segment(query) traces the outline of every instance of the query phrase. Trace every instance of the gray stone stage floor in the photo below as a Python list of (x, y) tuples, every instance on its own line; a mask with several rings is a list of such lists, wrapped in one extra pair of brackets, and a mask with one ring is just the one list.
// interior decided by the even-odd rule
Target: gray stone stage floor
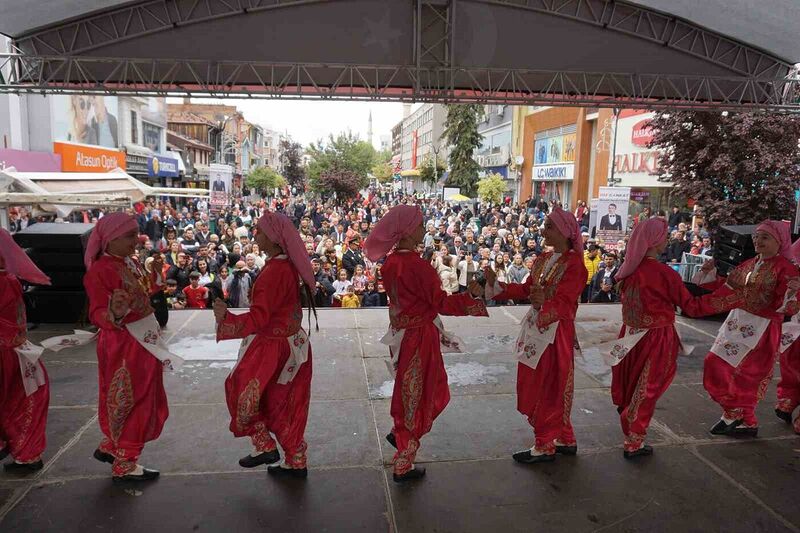
[[(45, 469), (30, 480), (13, 480), (0, 471), (0, 532), (80, 531), (163, 532), (201, 531), (488, 532), (621, 532), (800, 531), (800, 438), (773, 416), (774, 382), (760, 408), (761, 434), (758, 439), (736, 440), (708, 435), (707, 429), (720, 415), (702, 388), (702, 360), (720, 323), (679, 319), (683, 340), (697, 346), (694, 354), (680, 359), (678, 377), (658, 407), (649, 435), (656, 455), (632, 463), (623, 459), (618, 418), (609, 396), (609, 368), (591, 356), (577, 359), (573, 420), (580, 448), (578, 457), (561, 457), (553, 464), (526, 466), (514, 463), (509, 454), (532, 444), (532, 431), (515, 408), (515, 364), (510, 353), (525, 307), (493, 308), (489, 319), (444, 318), (445, 325), (466, 340), (469, 353), (445, 356), (451, 379), (452, 402), (423, 441), (418, 460), (428, 468), (428, 476), (418, 483), (399, 486), (391, 482), (391, 452), (383, 437), (390, 430), (389, 398), (392, 382), (385, 363), (387, 352), (378, 342), (388, 323), (387, 310), (320, 310), (321, 332), (313, 334), (314, 364), (313, 394), (308, 432), (310, 471), (307, 481), (270, 479), (264, 469), (242, 470), (236, 460), (250, 451), (248, 441), (231, 437), (222, 384), (233, 363), (237, 343), (214, 345), (210, 311), (173, 312), (168, 328), (174, 350), (191, 358), (181, 372), (165, 376), (171, 414), (160, 440), (147, 446), (141, 462), (163, 471), (159, 481), (135, 488), (111, 485), (109, 468), (90, 457), (100, 438), (96, 413), (96, 361), (92, 346), (48, 355), (46, 361), (52, 384)], [(613, 336), (619, 319), (619, 306), (581, 306), (579, 319), (587, 335)], [(30, 333), (34, 341), (66, 330), (45, 326)]]

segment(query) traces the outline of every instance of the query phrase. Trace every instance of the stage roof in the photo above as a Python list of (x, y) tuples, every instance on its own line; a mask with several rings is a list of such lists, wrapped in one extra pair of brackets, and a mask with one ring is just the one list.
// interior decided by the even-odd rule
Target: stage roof
[(6, 76), (0, 91), (36, 90), (228, 96), (309, 97), (417, 101), (468, 101), (591, 106), (617, 104), (646, 107), (793, 107), (796, 103), (796, 82), (787, 80), (800, 57), (800, 8), (796, 0), (432, 0), (254, 0), (38, 1), (0, 0), (0, 32), (13, 38), (20, 54), (5, 58)]

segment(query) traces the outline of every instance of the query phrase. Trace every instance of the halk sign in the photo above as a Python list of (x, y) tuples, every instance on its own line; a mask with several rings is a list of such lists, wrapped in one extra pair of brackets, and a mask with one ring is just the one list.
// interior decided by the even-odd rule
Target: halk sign
[(650, 126), (650, 119), (640, 121), (633, 126), (631, 140), (634, 145), (647, 148), (649, 143), (651, 142), (654, 137), (654, 133)]
[(536, 181), (563, 180), (572, 180), (574, 176), (574, 164), (556, 164), (554, 165), (537, 165), (533, 167), (533, 180)]

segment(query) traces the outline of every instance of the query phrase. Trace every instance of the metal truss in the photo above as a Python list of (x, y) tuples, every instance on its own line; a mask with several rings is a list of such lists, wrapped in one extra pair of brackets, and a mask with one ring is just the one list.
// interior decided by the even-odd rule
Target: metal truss
[[(747, 77), (777, 78), (790, 68), (789, 64), (764, 52), (678, 18), (620, 0), (414, 0), (414, 64), (418, 67), (454, 67), (454, 43), (457, 3), (483, 3), (499, 8), (528, 10), (581, 22), (638, 37), (705, 60)], [(30, 55), (79, 55), (130, 39), (175, 28), (222, 18), (302, 5), (328, 3), (337, 0), (150, 0), (113, 8), (102, 13), (47, 28), (19, 38), (16, 43), (19, 48)]]
[(503, 69), (295, 63), (225, 62), (199, 60), (32, 56), (17, 53), (0, 55), (0, 93), (32, 92), (214, 97), (219, 98), (310, 98), (348, 100), (499, 103), (513, 105), (527, 105), (652, 108), (744, 109), (800, 110), (800, 81), (795, 72), (790, 77), (770, 79), (761, 78), (663, 75)]

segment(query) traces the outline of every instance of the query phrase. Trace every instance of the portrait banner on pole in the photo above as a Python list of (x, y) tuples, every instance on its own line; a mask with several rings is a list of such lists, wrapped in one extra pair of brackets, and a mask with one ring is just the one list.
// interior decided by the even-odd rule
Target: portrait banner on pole
[(618, 242), (627, 235), (629, 226), (628, 221), (631, 189), (627, 187), (600, 187), (597, 208), (597, 215), (598, 219), (596, 237), (601, 242), (606, 250), (616, 251), (619, 247)]
[(228, 205), (229, 196), (231, 192), (233, 174), (233, 170), (229, 165), (217, 164), (211, 164), (209, 170), (210, 202), (212, 210), (220, 210)]

